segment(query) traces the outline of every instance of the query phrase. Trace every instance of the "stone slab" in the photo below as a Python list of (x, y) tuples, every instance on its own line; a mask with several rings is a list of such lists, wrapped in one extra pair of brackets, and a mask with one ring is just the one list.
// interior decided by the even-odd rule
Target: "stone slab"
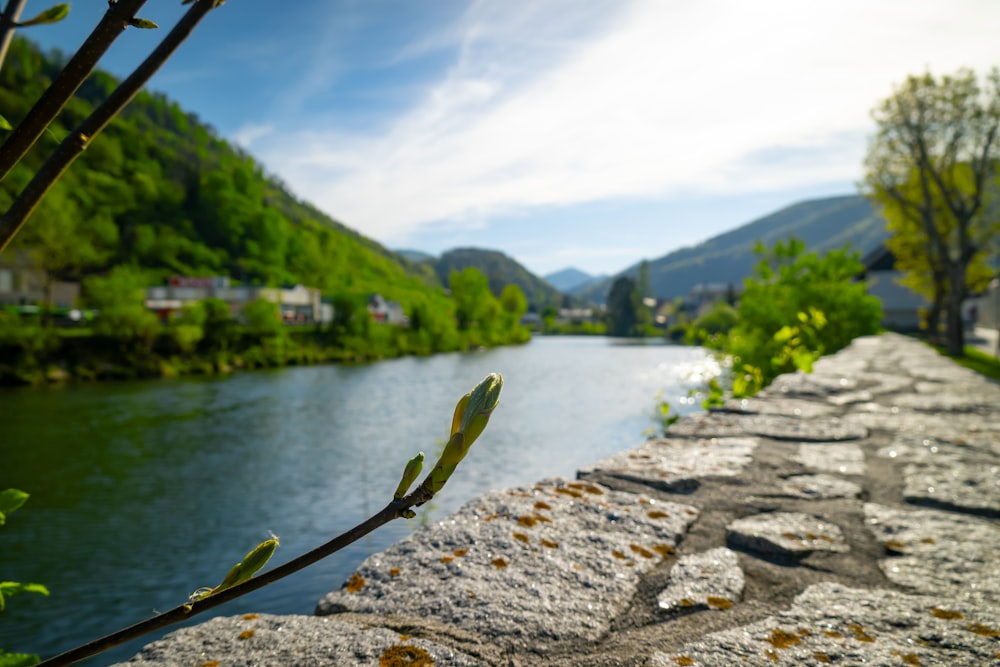
[(203, 623), (175, 631), (143, 648), (136, 656), (119, 666), (185, 665), (195, 667), (258, 667), (262, 665), (295, 665), (299, 667), (326, 667), (330, 665), (353, 665), (378, 667), (382, 665), (452, 665), (464, 667), (474, 667), (487, 664), (448, 647), (420, 639), (409, 638), (389, 629), (340, 621), (336, 618), (295, 615), (246, 614), (242, 616), (217, 617)]
[(763, 414), (810, 418), (829, 416), (838, 410), (835, 406), (809, 400), (793, 398), (784, 398), (780, 400), (771, 400), (756, 398), (732, 399), (726, 402), (726, 408), (732, 411), (747, 414)]
[(727, 542), (731, 547), (767, 556), (802, 558), (817, 551), (836, 552), (848, 552), (849, 548), (839, 526), (811, 515), (794, 512), (774, 512), (745, 517), (731, 522), (727, 527)]
[(796, 475), (788, 477), (781, 482), (781, 489), (784, 493), (798, 498), (811, 499), (858, 498), (862, 492), (862, 487), (856, 483), (837, 477), (825, 474), (814, 474), (812, 475)]
[(934, 394), (905, 394), (893, 397), (892, 405), (905, 409), (928, 412), (990, 412), (996, 409), (996, 399), (977, 393), (946, 393), (946, 388), (942, 385), (941, 392)]
[(1000, 411), (996, 410), (988, 413), (917, 412), (895, 406), (889, 406), (871, 402), (852, 406), (851, 411), (844, 415), (843, 420), (871, 429), (887, 431), (893, 434), (900, 433), (913, 433), (953, 441), (978, 438), (993, 446), (995, 455), (1000, 455)]
[(797, 458), (805, 467), (821, 472), (854, 475), (862, 475), (865, 471), (865, 458), (864, 453), (858, 445), (853, 443), (843, 443), (839, 444), (811, 444), (801, 445), (798, 450)]
[(915, 592), (990, 600), (996, 604), (1000, 602), (1000, 525), (996, 522), (933, 509), (899, 509), (868, 502), (864, 507), (867, 527), (886, 550), (886, 557), (879, 561), (880, 568), (893, 583)]
[(659, 608), (669, 612), (688, 612), (707, 609), (722, 610), (730, 609), (739, 602), (745, 585), (744, 575), (735, 552), (725, 547), (721, 547), (700, 553), (682, 556), (672, 567), (667, 585), (657, 597)]
[(516, 652), (544, 653), (550, 643), (564, 641), (595, 641), (610, 629), (610, 621), (630, 606), (641, 575), (670, 555), (690, 523), (699, 515), (694, 507), (609, 490), (591, 483), (548, 479), (534, 486), (488, 493), (469, 503), (442, 522), (421, 529), (383, 552), (367, 558), (345, 586), (321, 599), (316, 613), (324, 615), (344, 611), (381, 614), (406, 613), (430, 618), (474, 632), (497, 645)]
[(796, 665), (947, 665), (955, 667), (981, 667), (999, 662), (997, 639), (1000, 634), (1000, 608), (978, 606), (972, 602), (945, 598), (904, 594), (897, 591), (856, 589), (830, 582), (812, 585), (796, 598), (791, 608), (758, 622), (708, 635), (673, 653), (654, 652), (646, 663), (651, 667), (675, 667), (682, 665), (709, 667)]
[(758, 442), (751, 438), (711, 438), (694, 440), (684, 439), (654, 439), (632, 449), (618, 453), (595, 463), (582, 467), (578, 473), (582, 476), (595, 473), (600, 473), (628, 481), (636, 482), (670, 492), (688, 492), (698, 487), (700, 479), (708, 477), (729, 477), (739, 474), (752, 460), (751, 455)]
[(969, 438), (956, 436), (950, 441), (924, 434), (902, 433), (896, 435), (892, 443), (878, 450), (879, 456), (899, 461), (902, 465), (904, 484), (903, 496), (906, 501), (916, 504), (933, 506), (990, 517), (1000, 517), (1000, 464), (994, 451), (1000, 443), (995, 439), (983, 440), (979, 435), (966, 433)]
[(867, 428), (846, 422), (838, 418), (803, 418), (778, 415), (756, 415), (713, 412), (687, 416), (669, 428), (669, 435), (706, 438), (723, 437), (759, 436), (779, 440), (805, 442), (824, 442), (857, 440), (867, 437)]

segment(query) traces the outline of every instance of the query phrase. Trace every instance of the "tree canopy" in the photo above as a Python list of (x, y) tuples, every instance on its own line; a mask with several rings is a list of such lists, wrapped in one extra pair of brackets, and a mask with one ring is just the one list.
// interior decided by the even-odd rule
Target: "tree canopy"
[(996, 197), (1000, 142), (1000, 70), (994, 68), (981, 83), (970, 69), (937, 78), (928, 73), (909, 77), (872, 111), (877, 128), (867, 150), (865, 183), (872, 199), (882, 206), (893, 238), (889, 242), (910, 287), (930, 297), (933, 305), (927, 321), (932, 335), (936, 335), (941, 311), (946, 315), (946, 343), (949, 354), (962, 355), (964, 344), (961, 305), (971, 290), (981, 287), (988, 271), (983, 259), (1000, 227), (998, 217), (988, 214), (990, 199)]

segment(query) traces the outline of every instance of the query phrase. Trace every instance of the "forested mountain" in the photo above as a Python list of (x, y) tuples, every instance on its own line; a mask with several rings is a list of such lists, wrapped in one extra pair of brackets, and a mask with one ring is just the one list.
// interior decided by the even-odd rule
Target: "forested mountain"
[[(220, 138), (211, 127), (160, 94), (143, 92), (98, 136), (43, 201), (14, 243), (33, 250), (47, 269), (61, 279), (76, 280), (124, 263), (138, 268), (152, 284), (170, 275), (226, 275), (245, 283), (275, 285), (297, 282), (320, 288), (326, 294), (360, 295), (377, 291), (408, 306), (430, 300), (443, 304), (446, 298), (434, 274), (427, 267), (402, 258), (334, 220), (307, 203), (297, 200), (277, 178), (268, 175), (253, 158)], [(45, 54), (23, 39), (14, 41), (0, 75), (0, 114), (16, 125), (62, 68), (66, 58), (60, 54)], [(118, 83), (111, 75), (98, 71), (89, 78), (39, 143), (0, 185), (0, 207), (5, 210), (62, 137), (83, 120)]]
[(576, 291), (583, 289), (587, 283), (603, 279), (607, 276), (594, 276), (575, 268), (571, 267), (542, 276), (544, 280), (557, 289), (563, 292)]
[(524, 293), (530, 305), (540, 310), (547, 306), (559, 307), (562, 303), (564, 295), (556, 289), (511, 258), (498, 251), (472, 248), (458, 248), (446, 252), (438, 259), (429, 261), (441, 283), (447, 285), (451, 271), (455, 270), (460, 271), (468, 267), (476, 268), (488, 277), (491, 292), (498, 296), (507, 284), (517, 285)]
[[(770, 248), (777, 241), (794, 236), (803, 240), (810, 251), (824, 252), (849, 245), (864, 255), (887, 237), (884, 219), (864, 197), (848, 195), (800, 202), (708, 240), (696, 246), (677, 250), (657, 259), (650, 260), (648, 276), (652, 294), (663, 299), (686, 295), (694, 285), (701, 283), (732, 283), (739, 285), (751, 272), (758, 259), (752, 252), (757, 239)], [(596, 302), (603, 302), (614, 278), (623, 275), (634, 278), (640, 266), (636, 264), (606, 280), (587, 285), (579, 290), (569, 290), (572, 294)]]

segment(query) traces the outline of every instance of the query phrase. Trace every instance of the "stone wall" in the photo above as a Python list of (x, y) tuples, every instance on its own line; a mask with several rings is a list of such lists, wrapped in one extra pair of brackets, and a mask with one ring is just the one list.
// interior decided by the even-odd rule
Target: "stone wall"
[(575, 480), (543, 480), (531, 486), (488, 492), (444, 520), (367, 559), (343, 587), (320, 600), (316, 616), (249, 616), (213, 619), (150, 644), (128, 664), (137, 665), (731, 665), (1000, 665), (1000, 386), (962, 368), (915, 340), (889, 334), (859, 339), (839, 354), (820, 360), (813, 374), (783, 375), (756, 398), (679, 421), (665, 439), (653, 440), (584, 468)]

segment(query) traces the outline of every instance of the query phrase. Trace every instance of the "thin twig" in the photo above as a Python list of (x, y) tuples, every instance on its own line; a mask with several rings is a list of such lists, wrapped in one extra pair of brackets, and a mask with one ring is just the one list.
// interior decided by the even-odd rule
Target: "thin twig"
[[(53, 83), (49, 86), (25, 117), (18, 125), (0, 148), (0, 181), (16, 166), (93, 70), (96, 64), (116, 39), (125, 29), (146, 0), (120, 0), (111, 5), (100, 22), (65, 66)], [(6, 246), (4, 242), (0, 247), (0, 251)]]
[(68, 665), (154, 631), (188, 619), (195, 615), (247, 594), (296, 572), (342, 549), (383, 525), (402, 516), (403, 511), (423, 504), (435, 496), (428, 486), (429, 476), (418, 488), (401, 500), (394, 500), (372, 517), (316, 548), (292, 560), (249, 580), (199, 600), (179, 605), (168, 611), (70, 650), (39, 663), (38, 667), (55, 667)]
[(16, 28), (16, 24), (19, 18), (26, 0), (9, 0), (0, 18), (0, 70), (2, 67)]
[(6, 213), (0, 216), (0, 252), (2, 252), (37, 206), (44, 195), (88, 145), (131, 100), (188, 36), (201, 19), (217, 5), (217, 0), (198, 0), (186, 13), (157, 47), (129, 77), (113, 91), (109, 97), (63, 141), (12, 204)]

